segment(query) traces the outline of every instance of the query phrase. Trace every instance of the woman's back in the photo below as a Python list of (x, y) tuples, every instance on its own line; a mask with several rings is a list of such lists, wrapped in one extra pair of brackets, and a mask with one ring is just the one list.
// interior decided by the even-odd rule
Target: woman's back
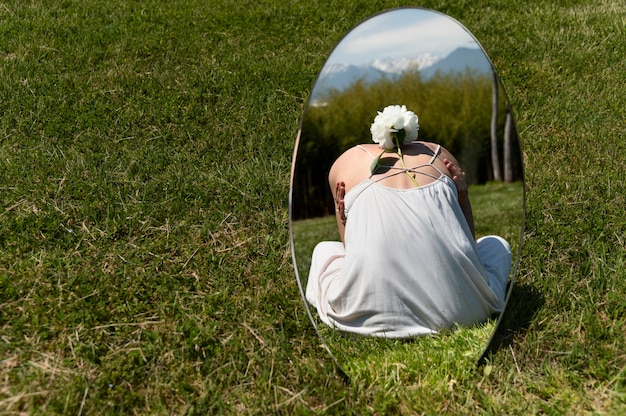
[[(353, 186), (371, 177), (389, 187), (403, 189), (415, 187), (415, 183), (407, 175), (394, 175), (401, 164), (396, 153), (385, 153), (381, 159), (380, 167), (373, 175), (371, 171), (372, 161), (381, 153), (381, 149), (375, 144), (364, 144), (353, 147), (341, 155), (330, 170), (329, 179), (332, 184), (335, 178), (342, 180), (346, 185), (346, 193)], [(446, 167), (441, 159), (452, 156), (445, 149), (433, 143), (425, 142), (417, 142), (403, 146), (403, 161), (408, 168), (418, 167), (418, 173), (412, 172), (419, 186), (425, 185), (431, 182), (442, 173), (448, 175)], [(391, 166), (391, 169), (385, 169), (385, 166)]]

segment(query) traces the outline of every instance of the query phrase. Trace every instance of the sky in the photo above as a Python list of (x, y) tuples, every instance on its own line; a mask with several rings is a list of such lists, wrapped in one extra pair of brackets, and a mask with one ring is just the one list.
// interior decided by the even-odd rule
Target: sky
[(457, 21), (443, 14), (430, 10), (415, 8), (403, 8), (382, 13), (367, 20), (358, 25), (343, 38), (331, 53), (326, 64), (345, 63), (358, 65), (371, 62), (376, 59), (411, 57), (419, 56), (428, 53), (441, 57), (445, 57), (457, 47), (481, 48), (474, 37)]

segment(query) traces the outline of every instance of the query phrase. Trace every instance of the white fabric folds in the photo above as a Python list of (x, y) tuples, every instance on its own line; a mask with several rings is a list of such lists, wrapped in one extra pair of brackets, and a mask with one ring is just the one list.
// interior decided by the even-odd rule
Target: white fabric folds
[(438, 180), (418, 188), (404, 189), (390, 188), (367, 179), (345, 194), (346, 217), (345, 246), (340, 242), (320, 242), (314, 250), (306, 292), (307, 300), (316, 308), (323, 322), (339, 330), (364, 335), (392, 338), (405, 338), (432, 333), (456, 325), (466, 326), (482, 322), (502, 309), (511, 262), (510, 245), (502, 237), (488, 236), (475, 241), (460, 208), (455, 185), (449, 177), (442, 175)]

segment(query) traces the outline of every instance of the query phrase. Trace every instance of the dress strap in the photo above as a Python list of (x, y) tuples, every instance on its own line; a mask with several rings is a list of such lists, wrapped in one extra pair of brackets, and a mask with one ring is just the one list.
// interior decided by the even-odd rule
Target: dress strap
[(374, 156), (364, 147), (360, 145), (355, 146), (357, 147), (364, 151), (369, 155), (372, 160), (376, 159), (375, 158), (375, 156)]
[[(388, 175), (373, 180), (373, 182), (378, 182), (390, 177), (409, 172), (425, 175), (437, 180), (446, 175), (437, 166), (433, 164), (439, 155), (441, 151), (441, 146), (442, 145), (438, 144), (429, 163), (407, 168), (392, 166), (386, 166), (390, 170), (395, 171)], [(433, 174), (419, 170), (419, 169), (424, 167), (432, 167), (438, 172), (440, 176), (437, 176)], [(369, 151), (360, 145), (356, 145), (371, 156), (373, 160), (374, 158)], [(370, 180), (375, 174), (373, 171), (369, 178)]]
[(438, 156), (441, 150), (441, 146), (439, 143), (438, 145), (433, 155), (433, 156), (430, 161), (429, 164), (432, 165)]
[[(423, 175), (428, 176), (436, 180), (441, 178), (446, 175), (438, 168), (434, 165), (429, 165), (425, 164), (421, 165), (415, 167), (409, 168), (389, 167), (391, 169), (397, 170), (383, 177), (379, 178), (373, 180), (373, 182), (378, 182), (383, 180), (397, 175), (406, 173), (410, 172)], [(417, 170), (420, 168), (426, 167), (428, 166), (432, 167), (441, 175), (437, 176), (430, 173)], [(370, 181), (373, 175), (370, 175)]]

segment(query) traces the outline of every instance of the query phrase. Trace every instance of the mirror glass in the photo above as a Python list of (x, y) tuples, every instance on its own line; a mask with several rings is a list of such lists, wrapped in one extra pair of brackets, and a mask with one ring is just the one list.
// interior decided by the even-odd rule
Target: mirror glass
[[(524, 213), (524, 190), (522, 156), (518, 134), (511, 109), (502, 85), (486, 53), (470, 32), (454, 19), (438, 12), (419, 8), (399, 8), (375, 15), (353, 28), (336, 46), (321, 69), (304, 110), (294, 152), (290, 196), (290, 227), (294, 266), (303, 301), (322, 342), (342, 369), (349, 375), (372, 368), (371, 364), (379, 360), (406, 368), (420, 368), (409, 363), (412, 359), (426, 364), (452, 357), (464, 357), (473, 364), (481, 356), (493, 335), (512, 286), (519, 255)], [(500, 236), (510, 244), (511, 254), (507, 295), (501, 295), (497, 309), (481, 322), (439, 329), (431, 335), (393, 338), (378, 333), (376, 337), (354, 334), (360, 330), (340, 330), (322, 321), (316, 307), (305, 299), (314, 248), (321, 242), (341, 242), (334, 198), (329, 181), (329, 171), (338, 157), (356, 145), (373, 143), (370, 127), (376, 115), (389, 105), (404, 105), (419, 117), (419, 141), (439, 144), (454, 156), (464, 172), (473, 214), (475, 238), (492, 235)], [(377, 288), (377, 296), (385, 296), (386, 285)], [(415, 298), (423, 299), (429, 296), (416, 293)], [(347, 227), (358, 227), (349, 221)], [(386, 253), (374, 253), (384, 258)], [(435, 152), (428, 147), (426, 154)]]

